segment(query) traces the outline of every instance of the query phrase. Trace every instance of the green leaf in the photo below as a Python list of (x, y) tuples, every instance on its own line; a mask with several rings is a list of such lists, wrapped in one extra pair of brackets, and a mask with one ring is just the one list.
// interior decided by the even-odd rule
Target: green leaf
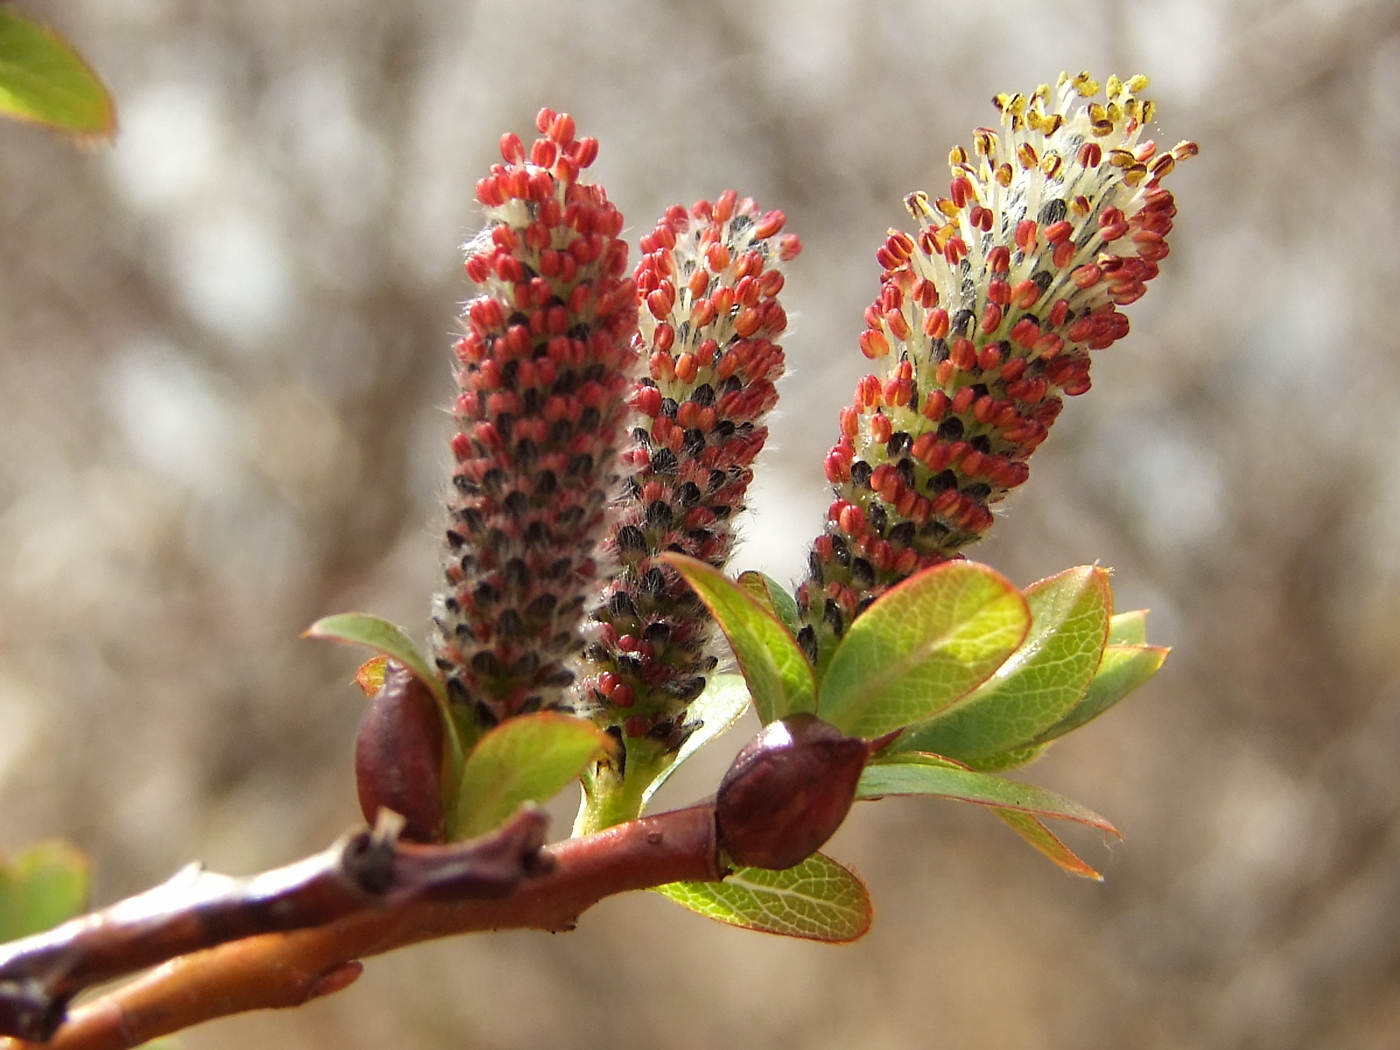
[(411, 637), (400, 627), (376, 616), (355, 612), (350, 612), (325, 617), (315, 622), (303, 633), (303, 637), (325, 639), (366, 646), (398, 661), (429, 687), (445, 710), (448, 705), (444, 682), (432, 670)]
[(470, 838), (498, 827), (526, 801), (546, 802), (574, 780), (605, 745), (604, 735), (592, 723), (576, 717), (548, 712), (539, 712), (506, 720), (485, 734), (466, 758), (458, 795), (449, 818), (449, 839), (458, 840)]
[(1146, 618), (1148, 609), (1130, 611), (1115, 615), (1111, 618), (1107, 645), (1145, 645), (1147, 640)]
[(16, 119), (91, 138), (109, 140), (115, 130), (115, 112), (110, 95), (80, 55), (58, 33), (7, 8), (0, 8), (0, 113)]
[(679, 571), (710, 610), (729, 642), (764, 724), (797, 712), (812, 712), (816, 706), (816, 690), (811, 666), (786, 627), (747, 592), (706, 563), (677, 554), (665, 554), (660, 558)]
[(760, 605), (783, 624), (794, 639), (801, 627), (798, 609), (795, 600), (777, 581), (763, 573), (751, 570), (741, 573), (736, 580), (737, 584), (758, 601)]
[(868, 765), (862, 774), (857, 793), (859, 800), (894, 795), (931, 795), (1031, 813), (1035, 816), (1068, 820), (1088, 825), (1119, 837), (1116, 829), (1107, 819), (1079, 804), (1048, 790), (992, 774), (968, 769), (940, 756), (910, 752)]
[(700, 726), (686, 740), (671, 763), (647, 786), (642, 795), (642, 806), (644, 810), (653, 795), (678, 767), (703, 746), (732, 727), (747, 710), (751, 698), (743, 676), (729, 674), (712, 676), (701, 695), (688, 706), (686, 713), (687, 722), (701, 722)]
[(994, 814), (1002, 820), (1028, 843), (1062, 869), (1077, 876), (1102, 881), (1102, 875), (1073, 852), (1040, 820), (1028, 813), (1014, 810), (996, 809)]
[(1028, 633), (1030, 616), (1025, 599), (1009, 581), (986, 566), (961, 561), (947, 563), (919, 573), (890, 590), (853, 622), (831, 658), (820, 687), (819, 716), (853, 736), (873, 738), (932, 715), (979, 685), (1016, 650)]
[(1003, 753), (1020, 749), (1072, 709), (1084, 694), (1099, 665), (1108, 631), (1112, 599), (1107, 571), (1083, 565), (1034, 584), (1024, 592), (1031, 615), (1031, 628), (1023, 644), (981, 686), (924, 722), (909, 728), (892, 745), (893, 750), (933, 752), (977, 767)]
[(768, 933), (834, 943), (852, 942), (868, 932), (873, 910), (864, 884), (854, 873), (819, 852), (794, 867), (781, 871), (747, 868), (738, 869), (722, 882), (673, 883), (658, 887), (655, 891), (691, 910), (719, 922)]
[(0, 861), (0, 943), (47, 930), (83, 912), (87, 906), (89, 887), (89, 865), (86, 857), (70, 845), (56, 841), (36, 844), (8, 863)]
[(1099, 668), (1083, 698), (1062, 719), (1039, 734), (1032, 744), (1043, 744), (1082, 726), (1102, 714), (1153, 677), (1161, 667), (1170, 650), (1163, 647), (1128, 645), (1112, 645), (1105, 649)]

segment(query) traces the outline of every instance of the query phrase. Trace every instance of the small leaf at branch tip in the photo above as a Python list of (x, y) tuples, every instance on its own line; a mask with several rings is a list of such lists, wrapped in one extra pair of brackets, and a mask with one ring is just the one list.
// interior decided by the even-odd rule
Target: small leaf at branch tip
[(0, 115), (69, 134), (81, 146), (107, 145), (116, 132), (116, 115), (111, 96), (89, 65), (67, 40), (51, 28), (5, 8), (0, 8)]
[(301, 633), (304, 638), (323, 639), (366, 646), (401, 663), (431, 689), (438, 701), (446, 707), (447, 703), (445, 686), (442, 680), (430, 667), (415, 642), (401, 627), (374, 615), (356, 612), (349, 612), (322, 617)]
[(368, 660), (357, 669), (353, 681), (367, 696), (372, 697), (382, 688), (389, 659), (387, 656), (379, 655)]

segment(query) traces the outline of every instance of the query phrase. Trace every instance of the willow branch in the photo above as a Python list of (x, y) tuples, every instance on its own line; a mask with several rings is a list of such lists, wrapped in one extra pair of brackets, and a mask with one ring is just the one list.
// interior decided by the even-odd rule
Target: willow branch
[[(492, 835), (456, 847), (396, 846), (388, 850), (395, 863), (370, 865), (371, 872), (385, 881), (367, 889), (344, 875), (344, 845), (285, 869), (233, 883), (222, 907), (209, 905), (210, 895), (167, 909), (156, 934), (136, 923), (113, 925), (113, 915), (170, 888), (169, 884), (44, 935), (18, 943), (0, 961), (0, 994), (13, 991), (17, 1003), (43, 979), (62, 1003), (46, 1018), (52, 1030), (50, 1050), (121, 1050), (213, 1018), (254, 1009), (294, 1006), (349, 985), (361, 971), (357, 960), (422, 941), (474, 931), (516, 928), (571, 930), (582, 912), (608, 895), (674, 882), (720, 879), (712, 803), (625, 823), (594, 835), (539, 850), (540, 816), (526, 812)], [(64, 1016), (71, 989), (162, 961), (163, 965)], [(37, 1045), (15, 1038), (0, 1040), (0, 1050), (16, 1050)], [(286, 915), (298, 912), (315, 923), (296, 923)], [(458, 855), (450, 864), (443, 855), (455, 850)], [(60, 971), (44, 973), (45, 962)]]

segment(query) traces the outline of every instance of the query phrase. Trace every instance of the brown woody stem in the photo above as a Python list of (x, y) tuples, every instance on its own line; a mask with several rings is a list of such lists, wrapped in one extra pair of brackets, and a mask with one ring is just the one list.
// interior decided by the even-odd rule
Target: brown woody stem
[[(13, 944), (0, 959), (0, 1023), (29, 1010), (46, 1024), (24, 1032), (55, 1050), (121, 1050), (207, 1020), (247, 1010), (297, 1005), (348, 986), (360, 973), (359, 959), (422, 941), (468, 932), (512, 928), (570, 930), (584, 910), (611, 894), (683, 880), (715, 880), (723, 875), (717, 856), (713, 804), (704, 803), (542, 849), (543, 816), (526, 810), (496, 832), (457, 846), (379, 845), (366, 833), (290, 867), (243, 880), (221, 880), (222, 894), (167, 885), (45, 934)], [(163, 961), (156, 969), (65, 1016), (66, 1004), (81, 988)], [(0, 1050), (20, 1050), (34, 1043), (0, 1038)], [(367, 869), (351, 856), (371, 855)]]

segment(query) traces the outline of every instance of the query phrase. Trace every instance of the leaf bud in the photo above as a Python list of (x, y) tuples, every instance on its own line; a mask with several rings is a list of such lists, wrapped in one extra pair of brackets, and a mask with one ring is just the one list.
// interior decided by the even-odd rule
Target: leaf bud
[(367, 822), (374, 826), (381, 806), (405, 817), (402, 839), (420, 842), (440, 842), (445, 840), (445, 810), (442, 798), (441, 779), (444, 740), (442, 714), (428, 687), (400, 663), (388, 662), (381, 687), (369, 703), (358, 732), (355, 751), (355, 769), (360, 806)]

